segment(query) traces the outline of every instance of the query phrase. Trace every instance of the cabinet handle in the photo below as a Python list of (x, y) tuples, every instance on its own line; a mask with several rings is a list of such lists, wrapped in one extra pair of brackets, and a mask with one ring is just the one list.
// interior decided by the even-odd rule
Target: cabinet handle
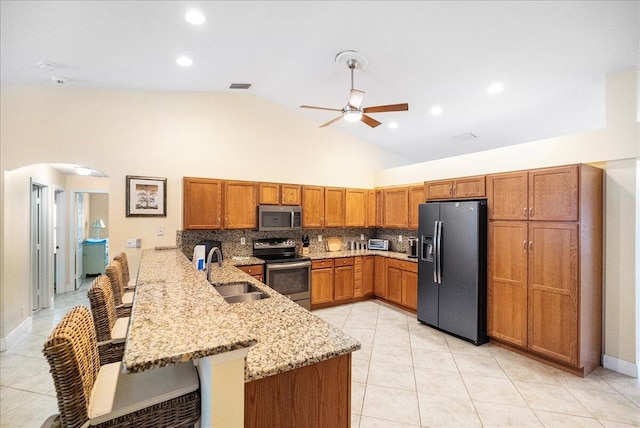
[(455, 184), (452, 188), (452, 195), (455, 196), (456, 194), (456, 188)]
[(525, 239), (523, 242), (523, 251), (526, 252), (527, 250), (527, 242)]
[(453, 196), (453, 186), (450, 186), (449, 192), (450, 196)]
[(530, 219), (533, 215), (533, 209), (531, 206), (529, 209), (529, 217)]
[(527, 216), (527, 208), (525, 207), (523, 211), (523, 216), (526, 220)]
[(225, 217), (225, 227), (228, 227), (228, 217)]
[(532, 241), (529, 241), (529, 250), (531, 253), (532, 249)]

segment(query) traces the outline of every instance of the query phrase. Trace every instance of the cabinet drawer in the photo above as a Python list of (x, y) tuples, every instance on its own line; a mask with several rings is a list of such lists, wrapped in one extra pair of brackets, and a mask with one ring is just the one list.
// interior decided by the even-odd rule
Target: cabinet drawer
[(387, 259), (387, 267), (396, 268), (398, 269), (412, 272), (417, 273), (417, 263), (406, 261), (394, 259)]
[(239, 269), (248, 274), (254, 276), (259, 276), (263, 275), (263, 266), (261, 265), (249, 265), (247, 266), (237, 266)]
[(322, 260), (318, 260), (312, 261), (312, 269), (315, 269), (330, 268), (334, 267), (334, 263), (333, 259), (324, 259)]
[(335, 259), (335, 265), (336, 267), (343, 266), (352, 266), (354, 263), (354, 259), (353, 257), (350, 257), (346, 258), (341, 258)]

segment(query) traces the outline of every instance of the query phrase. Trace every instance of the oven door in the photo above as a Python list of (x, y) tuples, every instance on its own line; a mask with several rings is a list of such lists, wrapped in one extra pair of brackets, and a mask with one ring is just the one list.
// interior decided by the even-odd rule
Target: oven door
[(302, 261), (300, 262), (267, 263), (265, 275), (266, 277), (266, 284), (276, 291), (288, 297), (292, 300), (297, 301), (306, 300), (310, 299), (310, 283), (311, 261)]

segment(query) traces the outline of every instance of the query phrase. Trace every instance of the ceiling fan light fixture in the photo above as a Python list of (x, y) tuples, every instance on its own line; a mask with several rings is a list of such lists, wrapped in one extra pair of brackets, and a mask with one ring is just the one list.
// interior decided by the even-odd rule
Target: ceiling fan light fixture
[(343, 117), (346, 121), (351, 122), (357, 122), (361, 120), (363, 115), (363, 112), (358, 110), (347, 110), (343, 113)]

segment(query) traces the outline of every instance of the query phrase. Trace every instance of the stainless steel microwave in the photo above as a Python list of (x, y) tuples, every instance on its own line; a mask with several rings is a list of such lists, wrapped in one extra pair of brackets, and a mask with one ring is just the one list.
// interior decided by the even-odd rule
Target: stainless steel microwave
[(302, 208), (298, 206), (264, 205), (258, 205), (258, 231), (275, 231), (298, 230), (302, 229)]

